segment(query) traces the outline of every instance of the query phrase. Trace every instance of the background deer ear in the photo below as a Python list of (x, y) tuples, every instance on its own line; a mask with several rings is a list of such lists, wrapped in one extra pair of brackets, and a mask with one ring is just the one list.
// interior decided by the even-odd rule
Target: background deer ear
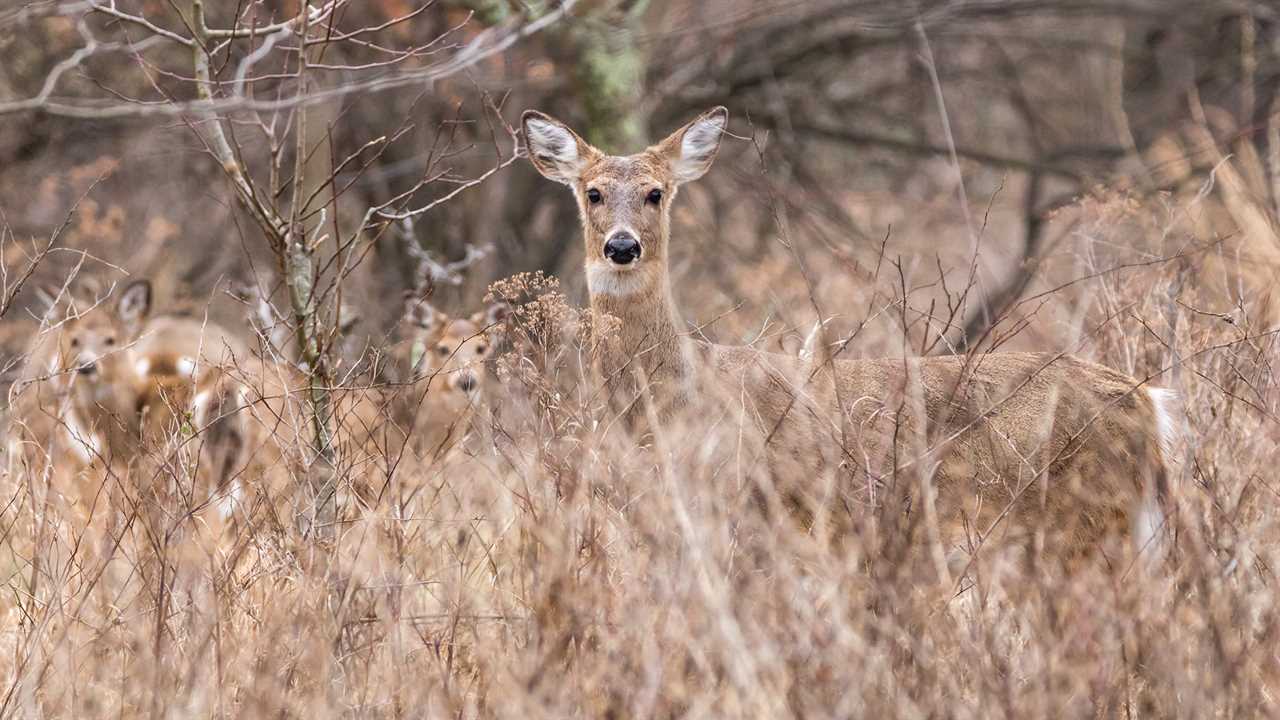
[(488, 307), (472, 316), (472, 322), (479, 327), (491, 330), (499, 329), (496, 327), (504, 322), (511, 312), (511, 307), (505, 302), (496, 302), (489, 305)]
[(103, 288), (102, 283), (98, 277), (90, 275), (76, 277), (69, 287), (68, 293), (70, 301), (79, 308), (83, 309), (91, 307), (97, 304), (103, 295)]
[(425, 330), (430, 330), (438, 324), (443, 316), (420, 294), (412, 290), (406, 290), (404, 294), (404, 303), (402, 315), (403, 321)]
[(117, 304), (117, 317), (131, 330), (137, 330), (150, 312), (152, 299), (152, 289), (150, 281), (143, 279), (129, 284), (124, 290)]
[(722, 135), (727, 126), (728, 110), (721, 106), (708, 111), (673, 133), (652, 149), (659, 154), (666, 157), (671, 165), (677, 185), (698, 179), (708, 171), (718, 152)]
[(61, 285), (53, 283), (48, 283), (35, 286), (34, 291), (37, 301), (34, 310), (40, 317), (52, 321), (56, 316), (63, 289)]
[(538, 111), (528, 110), (522, 115), (522, 123), (529, 159), (537, 170), (547, 178), (572, 186), (576, 184), (582, 171), (593, 158), (600, 154), (597, 150), (583, 140), (563, 123)]

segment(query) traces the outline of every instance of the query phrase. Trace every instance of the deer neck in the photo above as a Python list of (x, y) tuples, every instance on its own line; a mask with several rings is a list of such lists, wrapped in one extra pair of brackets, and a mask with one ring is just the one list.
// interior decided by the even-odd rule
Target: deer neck
[(140, 383), (132, 378), (120, 378), (109, 381), (101, 380), (91, 383), (73, 384), (69, 407), (70, 415), (74, 416), (72, 423), (78, 425), (77, 432), (96, 443), (96, 451), (109, 455), (131, 449), (136, 446), (140, 431), (140, 416), (138, 404), (141, 393)]
[[(666, 268), (662, 266), (652, 273), (637, 267), (635, 279), (626, 274), (616, 283), (602, 282), (599, 275), (591, 277), (590, 303), (596, 316), (597, 330), (605, 329), (597, 339), (602, 369), (609, 379), (636, 378), (637, 369), (658, 394), (669, 400), (684, 398), (690, 391), (694, 369), (694, 345), (675, 305)], [(616, 320), (601, 318), (606, 315)]]

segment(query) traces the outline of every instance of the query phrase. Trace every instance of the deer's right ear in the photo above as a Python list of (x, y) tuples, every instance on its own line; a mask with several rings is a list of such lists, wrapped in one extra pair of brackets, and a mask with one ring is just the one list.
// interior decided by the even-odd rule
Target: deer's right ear
[(152, 300), (152, 289), (150, 281), (143, 279), (129, 284), (124, 290), (117, 304), (117, 316), (132, 330), (138, 330), (150, 311)]
[(62, 294), (62, 286), (55, 284), (43, 284), (33, 287), (38, 303), (37, 307), (39, 316), (47, 319), (51, 319), (55, 317), (58, 307), (59, 299)]
[(440, 313), (433, 308), (422, 295), (412, 290), (406, 290), (404, 294), (404, 301), (402, 317), (403, 321), (425, 330), (429, 330), (433, 328), (441, 317)]
[(573, 187), (592, 156), (599, 153), (563, 123), (538, 111), (528, 110), (522, 115), (522, 125), (529, 157), (535, 168), (546, 177)]

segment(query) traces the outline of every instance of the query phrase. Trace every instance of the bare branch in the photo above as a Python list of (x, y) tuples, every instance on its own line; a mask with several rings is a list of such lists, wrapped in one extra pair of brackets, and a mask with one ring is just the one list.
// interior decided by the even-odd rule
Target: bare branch
[(139, 26), (156, 37), (165, 39), (190, 48), (195, 44), (192, 39), (184, 37), (173, 32), (160, 27), (140, 16), (126, 13), (117, 8), (115, 0), (109, 0), (109, 4), (103, 4), (97, 0), (88, 0), (87, 5), (91, 11), (111, 17)]
[[(50, 115), (94, 119), (195, 115), (204, 117), (241, 111), (274, 112), (309, 107), (354, 95), (378, 93), (450, 77), (507, 50), (521, 40), (541, 32), (566, 17), (578, 0), (564, 0), (557, 9), (524, 24), (513, 23), (484, 30), (448, 59), (425, 67), (343, 83), (338, 85), (268, 100), (238, 95), (222, 98), (214, 97), (207, 58), (198, 63), (196, 81), (197, 100), (156, 103), (121, 102), (116, 98), (56, 99), (52, 98), (52, 86), (57, 82), (48, 83), (45, 91), (31, 99), (0, 104), (0, 115), (39, 110)], [(193, 48), (205, 47), (210, 40), (221, 38), (250, 38), (290, 29), (297, 19), (253, 30), (198, 30)], [(94, 40), (91, 48), (83, 49), (60, 65), (59, 75), (77, 65), (88, 55), (105, 49), (118, 50), (139, 47), (120, 44), (100, 45)], [(324, 6), (329, 9), (318, 17), (323, 20), (340, 1)]]

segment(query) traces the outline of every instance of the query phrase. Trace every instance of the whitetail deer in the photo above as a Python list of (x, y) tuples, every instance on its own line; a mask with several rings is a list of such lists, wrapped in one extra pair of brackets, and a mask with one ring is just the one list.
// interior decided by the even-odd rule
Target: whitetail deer
[(776, 486), (807, 520), (839, 523), (849, 507), (883, 506), (895, 496), (912, 532), (929, 539), (935, 561), (961, 565), (990, 535), (1029, 542), (1052, 533), (1053, 553), (1065, 562), (1098, 553), (1103, 540), (1130, 539), (1126, 554), (1151, 542), (1163, 521), (1173, 395), (1101, 365), (1054, 353), (1018, 353), (896, 359), (834, 360), (813, 368), (813, 377), (797, 380), (814, 360), (696, 341), (674, 305), (668, 268), (671, 208), (680, 186), (704, 175), (717, 154), (728, 111), (716, 107), (637, 155), (611, 156), (597, 150), (561, 122), (531, 109), (521, 118), (529, 157), (538, 172), (572, 188), (580, 210), (585, 246), (585, 267), (592, 309), (621, 321), (616, 337), (602, 338), (600, 364), (606, 377), (640, 373), (661, 419), (671, 418), (690, 402), (741, 397), (767, 448)]
[(178, 435), (179, 425), (205, 433), (197, 438), (202, 456), (196, 473), (214, 486), (220, 482), (210, 477), (229, 467), (225, 456), (241, 447), (235, 414), (209, 411), (222, 408), (239, 396), (213, 397), (227, 388), (205, 378), (211, 359), (230, 352), (235, 340), (217, 326), (194, 319), (169, 316), (151, 317), (152, 293), (150, 281), (140, 280), (127, 284), (114, 300), (102, 292), (99, 284), (90, 280), (77, 284), (60, 303), (56, 293), (46, 293), (52, 325), (33, 348), (26, 379), (18, 383), (16, 409), (20, 427), (14, 438), (13, 455), (55, 470), (64, 494), (77, 486), (68, 481), (89, 465), (123, 469), (145, 452)]
[(68, 292), (64, 303), (50, 297), (50, 328), (39, 336), (29, 358), (25, 376), (16, 387), (15, 409), (24, 431), (21, 442), (51, 460), (57, 455), (62, 466), (72, 463), (82, 466), (98, 461), (111, 462), (131, 454), (136, 448), (137, 401), (143, 384), (135, 369), (132, 348), (144, 328), (151, 301), (150, 284), (143, 280), (129, 284), (115, 300), (99, 296), (97, 284), (90, 282), (81, 283)]
[(248, 438), (247, 389), (235, 379), (232, 368), (249, 357), (241, 341), (216, 323), (194, 316), (160, 315), (149, 319), (132, 349), (135, 371), (142, 385), (137, 403), (143, 442), (152, 452), (161, 451), (169, 464), (180, 460), (185, 470), (171, 473), (177, 481), (189, 480), (193, 483), (174, 488), (185, 501), (194, 506), (218, 498), (224, 517), (230, 509), (223, 495), (235, 496), (236, 476), (245, 467)]
[[(432, 307), (418, 292), (407, 292), (396, 334), (399, 340), (390, 352), (399, 376), (393, 386), (339, 387), (326, 389), (330, 419), (327, 431), (341, 491), (350, 490), (356, 501), (367, 508), (376, 505), (407, 449), (428, 462), (443, 457), (466, 436), (475, 412), (483, 402), (487, 374), (485, 363), (498, 339), (496, 327), (506, 311), (506, 304), (495, 304), (468, 317), (453, 318)], [(222, 475), (245, 476), (258, 487), (241, 489), (237, 498), (249, 491), (266, 499), (269, 510), (283, 526), (305, 508), (298, 507), (299, 472), (318, 460), (314, 452), (314, 432), (307, 403), (310, 381), (303, 372), (287, 363), (257, 358), (240, 361), (235, 371), (218, 375), (196, 386), (192, 405), (197, 411), (208, 404), (211, 417), (225, 416), (229, 408), (245, 419), (233, 425), (246, 440), (230, 453), (230, 442), (216, 445), (225, 464), (237, 470)], [(183, 418), (165, 417), (170, 427)]]
[(478, 407), (483, 401), (487, 376), (486, 361), (492, 353), (497, 337), (497, 327), (508, 311), (505, 303), (495, 303), (469, 317), (451, 317), (430, 305), (420, 292), (406, 291), (404, 301), (404, 310), (397, 333), (401, 339), (396, 348), (397, 363), (404, 371), (412, 389), (399, 403), (399, 419), (412, 429), (415, 449), (435, 457), (453, 447), (465, 434)]
[(178, 372), (154, 372), (156, 368), (165, 368), (162, 356), (153, 361), (138, 401), (143, 449), (152, 459), (149, 469), (160, 480), (170, 480), (165, 487), (166, 494), (180, 502), (180, 512), (194, 512), (211, 503), (217, 506), (219, 519), (226, 520), (232, 516), (243, 494), (241, 476), (248, 467), (251, 436), (248, 387), (222, 365), (210, 365), (190, 374), (183, 365), (172, 366)]

